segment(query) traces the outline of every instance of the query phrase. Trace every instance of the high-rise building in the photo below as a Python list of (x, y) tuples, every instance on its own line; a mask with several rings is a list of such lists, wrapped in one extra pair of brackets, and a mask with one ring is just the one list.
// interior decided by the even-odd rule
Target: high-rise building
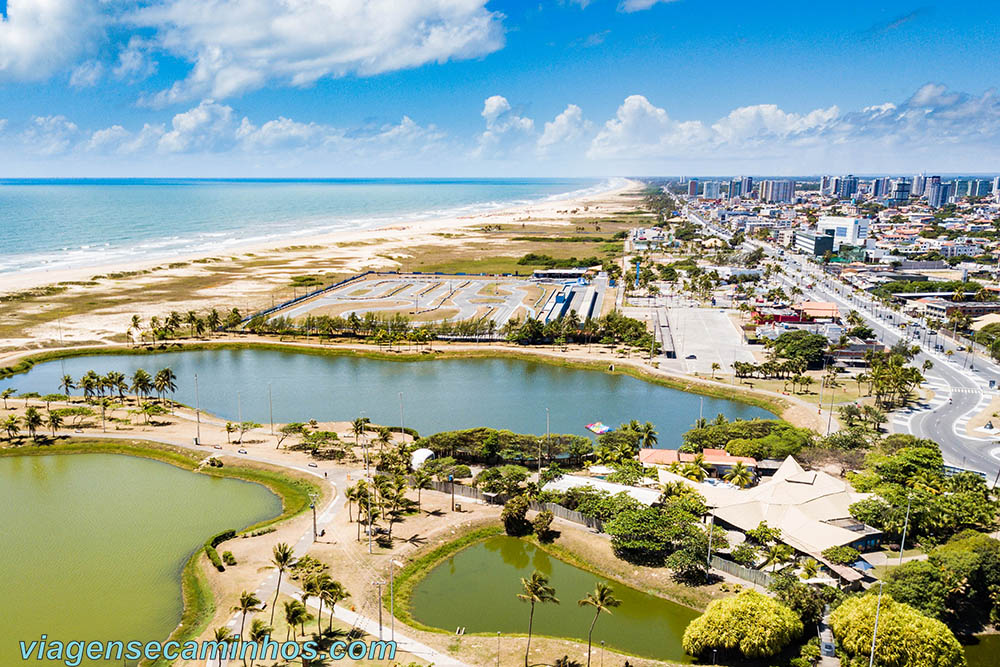
[(728, 192), (728, 198), (733, 199), (741, 196), (742, 192), (742, 181), (739, 179), (734, 179), (730, 181)]
[(703, 185), (703, 192), (702, 197), (706, 199), (720, 199), (721, 184), (717, 181), (706, 181)]
[(922, 196), (924, 192), (926, 179), (926, 175), (922, 173), (915, 176), (912, 183), (911, 191), (914, 195), (918, 196)]
[(843, 199), (848, 199), (854, 196), (858, 190), (858, 178), (851, 175), (837, 178), (836, 186), (834, 191), (838, 198)]
[(925, 178), (924, 187), (918, 194), (915, 190), (914, 193), (915, 195), (924, 197), (928, 196), (932, 186), (936, 185), (940, 185), (941, 181), (940, 176), (930, 176)]
[(886, 202), (895, 205), (905, 204), (909, 199), (911, 195), (911, 184), (904, 178), (895, 179), (890, 183)]
[(741, 177), (741, 196), (748, 198), (752, 196), (753, 188), (753, 178), (748, 176)]
[(794, 200), (795, 182), (790, 180), (764, 180), (759, 183), (759, 198), (762, 202), (771, 203), (789, 203)]
[(970, 197), (976, 197), (987, 196), (989, 193), (989, 183), (985, 180), (981, 179), (969, 180), (966, 189), (966, 195)]
[(820, 182), (819, 191), (821, 195), (829, 195), (831, 192), (831, 176), (821, 176)]
[(888, 177), (873, 178), (870, 191), (871, 196), (875, 198), (882, 198), (886, 197), (888, 193), (889, 181)]
[(998, 176), (993, 179), (992, 192), (995, 195), (1000, 194), (1000, 176)]
[(930, 184), (927, 193), (928, 204), (933, 208), (939, 208), (945, 205), (951, 197), (953, 193), (953, 183), (942, 183), (938, 181)]
[(688, 196), (696, 196), (698, 191), (698, 180), (693, 179), (688, 182), (687, 192)]

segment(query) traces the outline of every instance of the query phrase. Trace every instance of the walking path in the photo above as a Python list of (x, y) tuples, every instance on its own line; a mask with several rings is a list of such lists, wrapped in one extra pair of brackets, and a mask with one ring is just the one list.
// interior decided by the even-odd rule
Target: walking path
[[(334, 613), (338, 619), (362, 630), (370, 636), (387, 638), (394, 634), (398, 651), (409, 653), (438, 667), (472, 667), (403, 634), (410, 629), (397, 620), (393, 623), (400, 626), (402, 633), (363, 615), (338, 606)], [(363, 476), (363, 471), (336, 469), (326, 471), (290, 464), (285, 460), (248, 453), (239, 457), (246, 459), (307, 473), (328, 482), (332, 488), (334, 496), (324, 509), (316, 513), (316, 529), (322, 532), (344, 506), (346, 497), (338, 489), (346, 488), (348, 475)], [(204, 453), (204, 449), (196, 449), (188, 443), (148, 434), (101, 433), (89, 435), (103, 439), (132, 440), (143, 440), (180, 447)], [(278, 578), (277, 571), (271, 569), (254, 592), (262, 602), (272, 603)], [(313, 543), (313, 529), (311, 524), (293, 546), (294, 557), (298, 558), (306, 555)], [(227, 624), (234, 635), (238, 632), (242, 615), (234, 613)], [(57, 435), (78, 438), (80, 434), (68, 431), (58, 431)], [(219, 660), (208, 660), (205, 667), (219, 667)], [(310, 605), (318, 608), (318, 603), (310, 601)], [(358, 563), (362, 567), (372, 567), (368, 564)]]

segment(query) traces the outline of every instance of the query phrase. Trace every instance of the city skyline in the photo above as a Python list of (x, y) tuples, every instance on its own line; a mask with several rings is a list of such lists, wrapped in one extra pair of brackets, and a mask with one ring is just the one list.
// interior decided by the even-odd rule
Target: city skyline
[(544, 176), (679, 175), (698, 172), (767, 174), (777, 177), (854, 171), (863, 174), (990, 174), (1000, 142), (1000, 110), (991, 58), (999, 27), (986, 11), (950, 12), (909, 2), (876, 9), (851, 0), (838, 14), (781, 1), (769, 12), (737, 12), (738, 3), (718, 2), (710, 10), (695, 0), (566, 0), (533, 4), (476, 0), (439, 0), (404, 6), (389, 2), (330, 4), (317, 0), (285, 3), (173, 0), (0, 0), (0, 157), (7, 167), (0, 176), (417, 176)]

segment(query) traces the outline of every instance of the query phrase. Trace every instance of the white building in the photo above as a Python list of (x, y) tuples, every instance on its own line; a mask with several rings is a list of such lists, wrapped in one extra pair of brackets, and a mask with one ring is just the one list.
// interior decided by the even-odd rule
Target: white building
[(766, 203), (789, 203), (793, 201), (794, 197), (795, 185), (794, 181), (788, 180), (765, 180), (760, 182), (759, 199)]
[(821, 216), (817, 223), (817, 233), (822, 234), (832, 230), (833, 234), (833, 247), (835, 251), (839, 249), (841, 245), (846, 244), (854, 246), (864, 246), (868, 236), (870, 222), (867, 218), (840, 216)]
[(706, 181), (703, 186), (703, 198), (708, 199), (720, 199), (721, 191), (720, 183), (717, 181)]

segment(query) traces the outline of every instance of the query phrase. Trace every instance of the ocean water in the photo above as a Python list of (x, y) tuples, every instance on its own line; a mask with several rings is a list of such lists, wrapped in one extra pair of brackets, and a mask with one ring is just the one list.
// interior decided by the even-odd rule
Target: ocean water
[(42, 180), (0, 179), (0, 274), (44, 269), (51, 270), (164, 258), (184, 254), (216, 254), (243, 244), (280, 239), (292, 244), (306, 235), (379, 226), (403, 220), (426, 219), (478, 212), (550, 198), (560, 198), (612, 188), (620, 182), (577, 179), (342, 179), (320, 180), (187, 180), (161, 179), (85, 180)]

